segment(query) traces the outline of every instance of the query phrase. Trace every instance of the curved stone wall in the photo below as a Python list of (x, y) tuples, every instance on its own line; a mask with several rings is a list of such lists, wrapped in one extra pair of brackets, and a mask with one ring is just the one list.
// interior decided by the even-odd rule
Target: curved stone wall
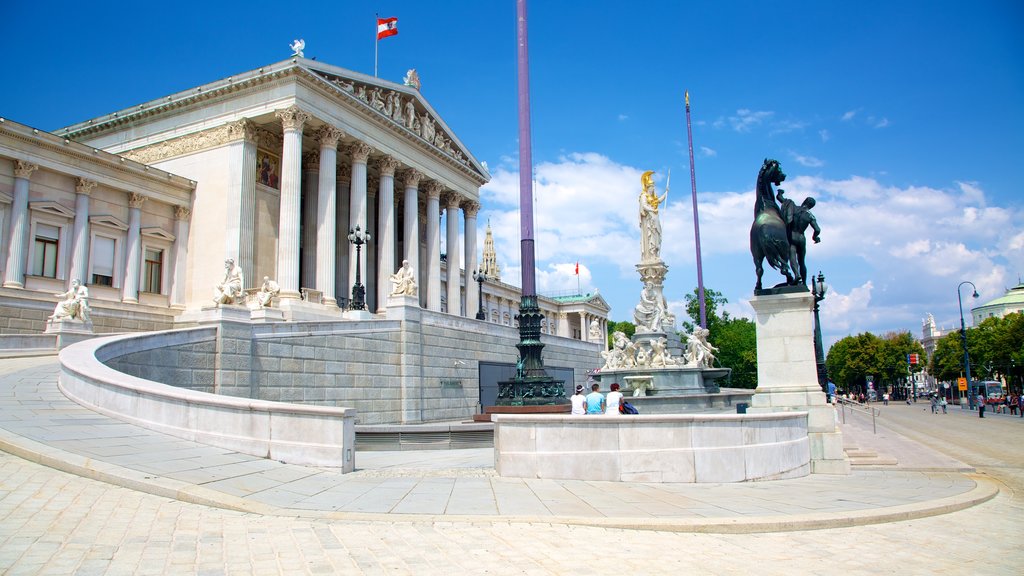
[(61, 369), (59, 385), (63, 393), (80, 404), (96, 411), (143, 427), (175, 436), (240, 452), (295, 464), (341, 468), (345, 472), (354, 471), (355, 409), (347, 408), (300, 405), (219, 395), (185, 389), (140, 378), (119, 372), (105, 364), (123, 356), (149, 350), (154, 353), (217, 340), (217, 328), (199, 328), (142, 334), (132, 334), (92, 339), (66, 348), (60, 353)]
[(779, 479), (805, 476), (811, 471), (806, 411), (760, 414), (631, 415), (623, 416), (492, 415), (495, 426), (495, 465), (498, 475), (507, 477), (647, 482), (713, 483)]

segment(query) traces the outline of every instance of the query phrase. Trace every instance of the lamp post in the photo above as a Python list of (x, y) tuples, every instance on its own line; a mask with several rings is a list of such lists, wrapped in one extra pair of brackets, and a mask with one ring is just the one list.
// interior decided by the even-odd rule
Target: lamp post
[[(967, 382), (967, 394), (970, 395), (971, 391), (971, 382), (970, 361), (969, 357), (967, 336), (963, 313), (961, 290), (963, 285), (968, 284), (972, 286), (973, 291), (972, 298), (979, 298), (975, 285), (969, 281), (964, 281), (959, 284), (957, 289), (961, 323), (961, 335), (963, 350), (963, 358), (964, 370)], [(973, 405), (973, 398), (969, 397), (967, 405)], [(966, 410), (966, 406), (961, 398), (961, 408)]]
[(813, 309), (814, 317), (814, 340), (817, 374), (819, 384), (824, 392), (828, 395), (827, 384), (827, 374), (823, 349), (822, 337), (819, 316), (819, 304), (825, 297), (827, 290), (827, 286), (824, 282), (824, 276), (820, 270), (817, 278), (811, 276), (812, 286), (812, 294), (814, 298), (814, 305)]
[(360, 262), (361, 246), (371, 240), (371, 234), (362, 231), (358, 225), (354, 229), (350, 229), (348, 239), (356, 248), (355, 282), (352, 288), (352, 295), (351, 310), (365, 310), (365, 287), (361, 284), (360, 267)]
[(473, 273), (473, 279), (477, 281), (478, 285), (478, 311), (476, 315), (476, 320), (486, 320), (486, 315), (483, 310), (482, 286), (486, 279), (486, 274), (481, 270), (475, 270)]

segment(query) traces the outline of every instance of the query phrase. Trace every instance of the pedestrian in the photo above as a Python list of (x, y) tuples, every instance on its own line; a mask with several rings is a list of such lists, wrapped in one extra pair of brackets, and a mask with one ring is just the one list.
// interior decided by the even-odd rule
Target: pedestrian
[(1018, 399), (1016, 395), (1011, 394), (1007, 397), (1007, 401), (1010, 411), (1010, 415), (1016, 415), (1018, 406)]
[(599, 391), (600, 385), (596, 383), (591, 386), (592, 392), (585, 397), (586, 401), (586, 412), (588, 415), (599, 414), (604, 414), (605, 400), (603, 395)]
[(948, 414), (947, 410), (948, 404), (945, 396), (942, 396), (940, 400), (940, 405), (942, 409), (942, 414)]
[(937, 414), (938, 412), (938, 401), (936, 396), (932, 394), (930, 401), (931, 410), (932, 414)]
[(582, 415), (586, 414), (586, 410), (585, 406), (586, 402), (586, 398), (583, 393), (584, 387), (579, 383), (575, 388), (575, 394), (570, 399), (572, 407), (571, 412), (572, 415)]
[(979, 414), (979, 418), (984, 418), (985, 406), (985, 396), (979, 392), (976, 399)]
[(623, 398), (623, 394), (619, 391), (620, 387), (618, 383), (613, 383), (610, 387), (610, 391), (606, 399), (606, 406), (605, 415), (620, 414), (620, 408)]
[(883, 405), (886, 406), (888, 405), (890, 396), (888, 392), (887, 392), (883, 394)]
[(1018, 395), (1017, 401), (1018, 399), (1019, 416), (1023, 418), (1024, 418), (1024, 393)]

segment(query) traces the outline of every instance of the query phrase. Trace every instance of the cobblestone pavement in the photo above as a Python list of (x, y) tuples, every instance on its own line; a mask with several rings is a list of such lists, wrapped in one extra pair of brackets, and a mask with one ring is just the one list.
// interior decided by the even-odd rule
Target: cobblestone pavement
[(849, 528), (758, 534), (708, 534), (631, 530), (543, 523), (520, 523), (497, 519), (482, 522), (404, 521), (400, 518), (377, 521), (342, 521), (255, 515), (196, 505), (70, 475), (0, 452), (0, 574), (477, 574), (838, 574), (1020, 574), (1024, 523), (1024, 443), (1019, 442), (1024, 422), (1006, 417), (980, 420), (972, 412), (933, 416), (915, 406), (892, 405), (881, 409), (880, 431), (903, 434), (973, 466), (1004, 486), (1000, 494), (988, 502), (959, 512), (908, 521)]

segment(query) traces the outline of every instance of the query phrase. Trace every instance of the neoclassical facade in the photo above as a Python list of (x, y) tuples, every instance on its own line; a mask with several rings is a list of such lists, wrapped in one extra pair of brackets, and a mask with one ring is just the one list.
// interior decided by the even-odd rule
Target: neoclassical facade
[[(212, 304), (211, 289), (224, 275), (224, 260), (231, 257), (244, 272), (246, 290), (254, 291), (269, 276), (282, 288), (275, 303), (286, 320), (340, 319), (357, 276), (366, 288), (367, 311), (383, 315), (391, 287), (388, 278), (407, 259), (417, 274), (421, 308), (474, 319), (481, 307), (480, 288), (472, 274), (481, 268), (492, 274), (482, 286), (487, 321), (514, 327), (520, 297), (518, 288), (500, 282), (493, 246), (478, 260), (477, 221), (481, 188), (490, 176), (416, 89), (300, 57), (282, 61), (47, 133), (7, 120), (0, 122), (0, 236), (7, 241), (0, 253), (3, 304), (34, 311), (0, 314), (0, 333), (38, 332), (54, 297), (77, 278), (89, 287), (98, 332), (165, 328), (188, 323)], [(608, 306), (597, 294), (575, 301), (541, 297), (546, 333), (586, 341), (593, 321), (602, 329), (607, 325)], [(371, 234), (358, 256), (347, 235), (357, 227)], [(449, 250), (441, 254), (441, 234)]]

